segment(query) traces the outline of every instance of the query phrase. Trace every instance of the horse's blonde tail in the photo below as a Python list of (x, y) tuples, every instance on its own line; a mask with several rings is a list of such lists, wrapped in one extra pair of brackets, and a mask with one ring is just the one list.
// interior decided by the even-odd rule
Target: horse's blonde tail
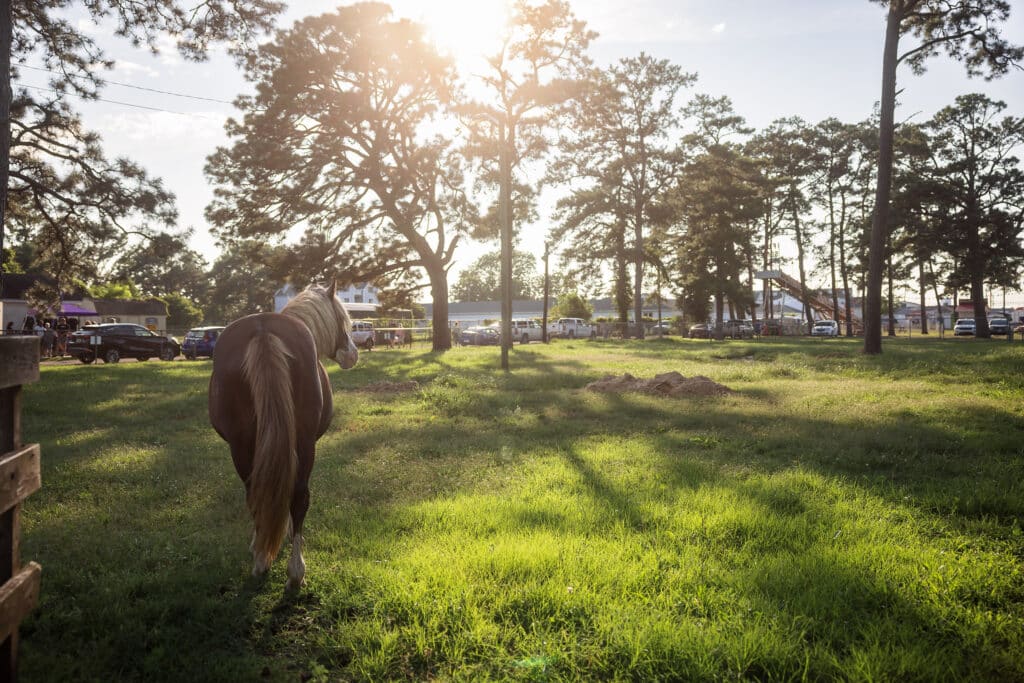
[(297, 462), (295, 424), (295, 411), (289, 362), (292, 356), (278, 337), (268, 334), (259, 334), (248, 344), (243, 359), (242, 370), (251, 390), (256, 419), (256, 438), (252, 469), (247, 488), (247, 504), (254, 521), (255, 532), (253, 542), (254, 572), (265, 571), (276, 557), (287, 528), (290, 515), (290, 506), (296, 476)]

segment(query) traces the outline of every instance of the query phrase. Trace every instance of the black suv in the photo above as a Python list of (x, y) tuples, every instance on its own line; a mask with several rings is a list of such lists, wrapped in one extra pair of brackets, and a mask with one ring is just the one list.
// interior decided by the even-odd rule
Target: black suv
[(141, 325), (119, 323), (87, 326), (71, 335), (67, 353), (86, 364), (92, 363), (97, 357), (108, 363), (116, 363), (122, 358), (134, 358), (143, 362), (154, 356), (169, 362), (180, 354), (180, 345), (174, 337), (159, 336)]

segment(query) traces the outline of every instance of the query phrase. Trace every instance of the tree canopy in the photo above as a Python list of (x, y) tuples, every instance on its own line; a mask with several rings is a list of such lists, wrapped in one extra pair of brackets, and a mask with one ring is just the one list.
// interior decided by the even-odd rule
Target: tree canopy
[(102, 276), (124, 245), (174, 229), (177, 216), (173, 196), (158, 179), (127, 158), (110, 159), (104, 154), (100, 137), (85, 128), (79, 115), (68, 102), (69, 95), (95, 100), (103, 86), (103, 71), (113, 66), (88, 29), (65, 18), (71, 8), (82, 10), (94, 23), (112, 27), (116, 36), (156, 52), (162, 36), (171, 36), (178, 51), (188, 59), (202, 60), (213, 42), (231, 40), (240, 46), (270, 28), (282, 4), (274, 0), (212, 0), (196, 5), (178, 0), (48, 0), (12, 3), (10, 52), (13, 64), (10, 76), (16, 78), (27, 61), (41, 62), (50, 74), (50, 92), (39, 93), (20, 86), (13, 91), (10, 104), (10, 144), (3, 147), (3, 167), (10, 175), (3, 178), (8, 194), (4, 223), (18, 243), (33, 245), (36, 269), (49, 271), (59, 286), (77, 278), (92, 279)]
[[(448, 289), (446, 276), (456, 245), (472, 221), (473, 208), (465, 198), (462, 165), (449, 140), (436, 132), (436, 122), (455, 96), (453, 67), (425, 39), (422, 27), (407, 20), (391, 20), (389, 7), (379, 3), (360, 3), (324, 15), (302, 19), (245, 59), (245, 76), (256, 85), (256, 95), (238, 99), (245, 118), (229, 122), (228, 133), (234, 144), (217, 150), (206, 167), (216, 186), (216, 198), (206, 213), (222, 237), (231, 239), (272, 238), (279, 244), (296, 228), (306, 231), (306, 244), (321, 244), (327, 257), (319, 274), (357, 282), (418, 270), (429, 280), (437, 325), (446, 330)], [(438, 350), (450, 346), (450, 337), (435, 328), (434, 343)]]

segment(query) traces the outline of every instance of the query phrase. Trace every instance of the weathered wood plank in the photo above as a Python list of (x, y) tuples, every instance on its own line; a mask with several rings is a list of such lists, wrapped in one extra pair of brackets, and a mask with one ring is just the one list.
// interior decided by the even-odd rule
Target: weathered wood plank
[(36, 605), (38, 601), (40, 586), (41, 566), (35, 562), (31, 562), (0, 587), (0, 640), (5, 640), (15, 633), (20, 623)]
[(0, 512), (5, 512), (39, 489), (41, 485), (40, 448), (38, 444), (30, 444), (10, 453), (0, 456)]
[(38, 381), (39, 375), (40, 341), (35, 335), (27, 336), (9, 336), (0, 336), (0, 389), (21, 385)]

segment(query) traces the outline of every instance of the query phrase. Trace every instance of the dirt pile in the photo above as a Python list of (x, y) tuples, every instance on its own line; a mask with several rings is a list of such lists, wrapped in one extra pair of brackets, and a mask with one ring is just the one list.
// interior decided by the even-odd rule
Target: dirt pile
[(657, 375), (651, 379), (639, 379), (627, 373), (619, 377), (610, 375), (586, 385), (586, 389), (593, 391), (614, 393), (635, 392), (664, 397), (693, 397), (720, 396), (730, 394), (732, 390), (703, 376), (685, 377), (674, 371)]

